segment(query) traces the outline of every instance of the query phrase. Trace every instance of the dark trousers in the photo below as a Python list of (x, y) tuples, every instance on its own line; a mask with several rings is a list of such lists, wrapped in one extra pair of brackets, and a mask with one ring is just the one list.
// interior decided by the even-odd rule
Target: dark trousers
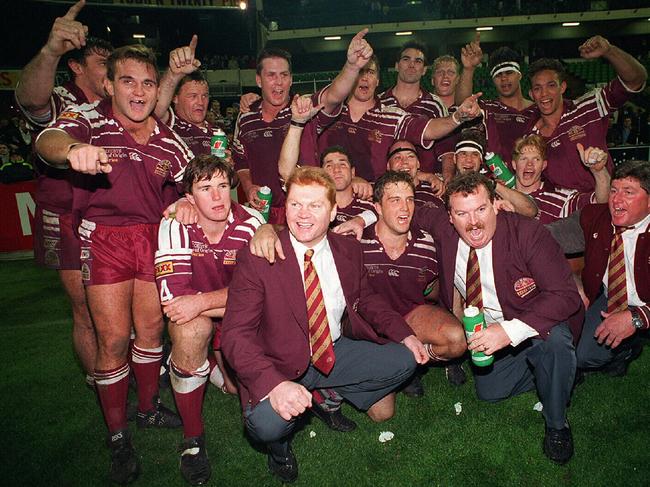
[(543, 415), (548, 427), (561, 430), (566, 424), (566, 412), (572, 390), (576, 368), (576, 356), (571, 334), (568, 324), (563, 322), (553, 327), (548, 339), (532, 338), (513, 348), (511, 347), (497, 353), (492, 366), (483, 371), (475, 368), (475, 384), (478, 397), (482, 400), (496, 402), (535, 389), (543, 405)]
[(601, 311), (606, 311), (607, 307), (607, 298), (603, 292), (589, 307), (586, 311), (585, 316), (585, 320), (581, 336), (576, 351), (578, 368), (595, 368), (603, 366), (611, 362), (615, 355), (615, 351), (609, 347), (598, 343), (594, 336), (596, 329), (603, 320), (601, 315)]
[[(310, 365), (306, 372), (297, 382), (309, 390), (324, 388), (332, 388), (359, 409), (366, 410), (376, 402), (384, 397), (410, 377), (416, 368), (416, 363), (412, 352), (403, 345), (394, 343), (381, 345), (366, 341), (356, 340), (341, 337), (334, 345), (336, 360), (334, 368), (327, 377)], [(272, 455), (279, 460), (286, 458), (289, 444), (289, 437), (295, 426), (295, 419), (287, 421), (277, 414), (267, 399), (244, 411), (246, 429), (254, 440), (267, 444)]]

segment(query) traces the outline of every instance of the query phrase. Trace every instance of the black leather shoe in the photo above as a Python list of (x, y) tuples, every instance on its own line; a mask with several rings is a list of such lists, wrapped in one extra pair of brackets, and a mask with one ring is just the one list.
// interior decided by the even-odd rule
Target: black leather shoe
[(184, 479), (191, 485), (202, 485), (208, 482), (211, 475), (211, 466), (207, 454), (205, 446), (205, 441), (203, 436), (193, 437), (184, 439), (179, 449), (181, 453), (180, 464), (181, 473)]
[(466, 381), (466, 373), (462, 367), (462, 363), (458, 362), (456, 363), (451, 363), (445, 366), (445, 371), (446, 377), (450, 385), (454, 386), (458, 386), (463, 385)]
[(138, 458), (133, 448), (129, 431), (125, 429), (114, 432), (108, 436), (108, 445), (110, 450), (111, 460), (109, 473), (109, 477), (112, 482), (122, 485), (128, 484), (136, 480), (140, 472), (140, 467)]
[(642, 343), (638, 340), (633, 340), (629, 347), (618, 352), (610, 363), (601, 368), (602, 372), (612, 377), (621, 377), (626, 375), (629, 364), (641, 354), (642, 348)]
[(148, 428), (152, 427), (157, 428), (178, 428), (182, 427), (182, 421), (179, 415), (170, 409), (162, 405), (159, 398), (154, 398), (154, 409), (147, 412), (137, 412), (136, 419), (136, 425), (140, 428)]
[(269, 452), (267, 456), (268, 460), (268, 468), (271, 474), (272, 474), (279, 478), (283, 483), (292, 483), (296, 481), (298, 477), (298, 466), (297, 461), (289, 445), (288, 452), (288, 456), (280, 462), (276, 461)]
[(569, 426), (562, 429), (555, 429), (547, 427), (544, 439), (543, 446), (544, 454), (552, 461), (561, 465), (565, 464), (570, 460), (573, 455), (574, 450), (572, 434)]
[(407, 396), (413, 398), (419, 398), (424, 396), (424, 388), (421, 379), (420, 375), (417, 371), (401, 390)]
[(323, 421), (330, 429), (341, 432), (348, 432), (354, 430), (358, 425), (352, 420), (344, 416), (340, 408), (334, 411), (327, 411), (320, 406), (316, 401), (312, 401), (312, 410), (313, 414)]

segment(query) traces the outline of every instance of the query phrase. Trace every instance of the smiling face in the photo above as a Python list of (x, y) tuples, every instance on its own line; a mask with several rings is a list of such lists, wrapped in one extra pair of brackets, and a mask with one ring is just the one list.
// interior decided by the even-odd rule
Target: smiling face
[(158, 90), (157, 75), (154, 67), (138, 60), (127, 58), (116, 63), (114, 81), (106, 80), (106, 90), (112, 98), (112, 103), (114, 116), (122, 121), (127, 121), (138, 123), (146, 121), (153, 111), (157, 101)]
[(529, 94), (536, 104), (542, 115), (548, 116), (556, 114), (562, 109), (563, 95), (566, 90), (566, 82), (560, 82), (558, 73), (552, 70), (542, 70), (534, 75), (531, 81), (531, 88)]
[(460, 78), (456, 66), (452, 61), (440, 63), (432, 74), (432, 84), (434, 87), (434, 92), (440, 96), (449, 96), (454, 94)]
[(420, 50), (413, 48), (408, 48), (403, 51), (399, 61), (394, 65), (398, 73), (398, 77), (400, 81), (411, 84), (415, 83), (419, 83), (426, 70), (424, 55)]
[(521, 74), (514, 70), (509, 70), (500, 73), (492, 78), (498, 93), (501, 97), (507, 98), (517, 95), (520, 89)]
[(263, 100), (273, 106), (280, 107), (286, 105), (289, 100), (289, 91), (292, 84), (292, 76), (290, 70), (289, 64), (286, 59), (279, 57), (270, 57), (262, 60), (262, 67), (260, 74), (256, 75), (257, 86), (261, 88)]
[(628, 176), (620, 179), (616, 179), (612, 181), (608, 203), (612, 221), (615, 226), (632, 226), (644, 219), (650, 212), (650, 196), (641, 186), (639, 180)]
[(482, 158), (481, 154), (478, 150), (469, 149), (465, 150), (461, 150), (455, 154), (455, 162), (458, 173), (462, 174), (468, 172), (472, 171), (477, 172), (479, 171), (482, 163)]
[(75, 76), (75, 83), (84, 91), (90, 102), (106, 97), (105, 82), (107, 74), (107, 60), (109, 53), (106, 51), (92, 50), (84, 59), (82, 63), (72, 60), (69, 61), (69, 65)]
[(295, 239), (311, 249), (324, 238), (328, 230), (330, 224), (336, 216), (336, 206), (331, 204), (328, 198), (328, 189), (320, 184), (310, 184), (304, 185), (296, 183), (291, 185), (286, 199), (286, 219), (288, 228)]
[(396, 235), (402, 235), (408, 233), (415, 208), (413, 188), (405, 182), (397, 182), (395, 183), (389, 183), (384, 186), (381, 202), (375, 203), (375, 207), (380, 217), (382, 224), (392, 233)]
[(370, 62), (359, 72), (353, 92), (353, 98), (358, 101), (362, 102), (366, 102), (373, 99), (379, 83), (379, 74), (377, 70), (377, 66), (374, 62)]
[(193, 183), (191, 192), (186, 195), (188, 199), (196, 208), (198, 215), (198, 223), (205, 227), (209, 222), (218, 223), (227, 221), (231, 209), (230, 184), (227, 176), (223, 173), (218, 171), (214, 173), (210, 179), (205, 179), (197, 181)]
[(542, 173), (547, 166), (547, 162), (542, 156), (538, 148), (532, 145), (528, 145), (521, 148), (519, 156), (512, 162), (516, 174), (516, 189), (526, 193), (530, 193), (540, 188)]
[(453, 194), (449, 197), (449, 207), (450, 221), (454, 226), (461, 239), (471, 247), (476, 248), (484, 248), (492, 239), (496, 230), (497, 215), (498, 211), (490, 200), (489, 193), (483, 185), (479, 185), (475, 192), (469, 193), (465, 195), (461, 192)]
[(389, 152), (392, 152), (396, 149), (408, 149), (408, 150), (395, 153), (389, 159), (387, 163), (387, 167), (389, 170), (405, 172), (408, 173), (415, 181), (420, 164), (415, 148), (409, 141), (398, 141), (391, 146)]
[(348, 158), (346, 155), (339, 152), (331, 152), (323, 158), (322, 168), (331, 176), (335, 183), (336, 191), (345, 191), (349, 186), (350, 188), (355, 171), (351, 166)]
[(183, 119), (195, 125), (202, 125), (206, 117), (209, 99), (209, 91), (207, 82), (197, 81), (188, 81), (183, 84), (174, 98), (174, 104), (176, 113)]

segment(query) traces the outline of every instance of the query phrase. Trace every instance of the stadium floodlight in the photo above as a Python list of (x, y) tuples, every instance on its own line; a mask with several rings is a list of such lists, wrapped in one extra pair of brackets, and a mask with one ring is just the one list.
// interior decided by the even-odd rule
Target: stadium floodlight
[(145, 39), (146, 37), (146, 35), (144, 34), (134, 34), (131, 36), (135, 39)]
[(326, 36), (325, 35), (324, 40), (328, 41), (341, 40), (341, 36)]
[(563, 22), (562, 25), (564, 27), (572, 27), (579, 26), (580, 24), (580, 22)]
[(395, 35), (398, 36), (408, 36), (413, 34), (413, 32), (411, 31), (403, 31), (399, 32), (396, 32)]
[(239, 8), (242, 10), (246, 10), (247, 8), (247, 2), (245, 1), (240, 1), (239, 4)]
[(478, 27), (477, 26), (476, 31), (490, 31), (494, 29), (494, 27), (492, 26), (486, 26), (482, 27)]

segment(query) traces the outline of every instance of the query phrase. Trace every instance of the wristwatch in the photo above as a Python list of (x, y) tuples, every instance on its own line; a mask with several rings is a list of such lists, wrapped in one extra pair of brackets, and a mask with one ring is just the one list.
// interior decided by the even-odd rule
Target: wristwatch
[(634, 326), (635, 330), (639, 330), (643, 329), (644, 325), (644, 323), (640, 316), (638, 311), (636, 307), (630, 307), (628, 308), (631, 313), (632, 319), (632, 325)]

